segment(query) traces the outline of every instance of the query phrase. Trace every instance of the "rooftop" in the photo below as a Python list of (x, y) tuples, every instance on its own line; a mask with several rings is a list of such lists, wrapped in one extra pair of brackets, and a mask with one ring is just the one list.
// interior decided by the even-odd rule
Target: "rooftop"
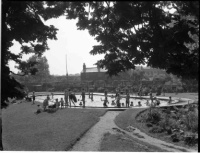
[[(98, 71), (97, 67), (88, 67), (90, 68), (86, 68), (86, 72), (98, 72)], [(100, 72), (106, 72), (106, 69), (104, 69), (100, 68)], [(83, 70), (82, 71), (83, 73)]]

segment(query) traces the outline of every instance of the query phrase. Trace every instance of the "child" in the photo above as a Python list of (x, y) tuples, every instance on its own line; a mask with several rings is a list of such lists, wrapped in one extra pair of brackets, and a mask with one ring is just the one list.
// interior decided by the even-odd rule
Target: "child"
[(47, 100), (50, 100), (50, 98), (48, 94), (47, 96)]
[(45, 112), (46, 110), (47, 105), (48, 107), (48, 99), (47, 98), (43, 101), (43, 106)]
[(150, 98), (152, 104), (153, 102), (153, 96), (151, 90), (149, 96), (150, 94)]
[(113, 99), (111, 105), (115, 105), (115, 103)]
[(33, 90), (33, 96), (32, 94), (33, 99), (33, 103), (31, 104), (35, 104), (35, 92)]
[(159, 106), (160, 105), (160, 101), (156, 98), (155, 97), (156, 103), (156, 105)]
[(93, 91), (91, 94), (91, 101), (93, 101)]
[(146, 106), (150, 106), (149, 100), (146, 101)]
[(57, 98), (56, 100), (56, 108), (59, 109), (60, 103)]
[(85, 107), (85, 91), (86, 90), (82, 89), (82, 93), (81, 94), (83, 103), (83, 107)]
[(127, 91), (126, 100), (126, 107), (129, 107), (130, 100), (130, 96), (128, 92)]
[(69, 94), (66, 88), (64, 95), (65, 103), (67, 107), (68, 105), (68, 100)]
[(140, 101), (138, 101), (138, 106), (141, 107), (142, 106)]
[(172, 100), (170, 95), (169, 99), (168, 104), (171, 104)]
[(42, 110), (40, 106), (41, 105), (37, 105), (38, 107), (37, 112), (36, 110), (35, 114), (38, 114), (42, 112)]
[(134, 105), (132, 101), (131, 102), (130, 106), (134, 107)]
[(120, 100), (121, 98), (119, 93), (118, 93), (116, 98), (117, 100), (116, 101), (117, 107), (120, 107)]
[(71, 108), (71, 104), (72, 98), (71, 97), (72, 93), (71, 89), (67, 90), (70, 92), (68, 92), (69, 96), (69, 105)]
[(62, 97), (60, 101), (61, 107), (61, 109), (64, 108), (64, 102)]
[(105, 99), (103, 105), (104, 107), (108, 107), (107, 104), (108, 102), (109, 104), (107, 97), (107, 93), (105, 91)]

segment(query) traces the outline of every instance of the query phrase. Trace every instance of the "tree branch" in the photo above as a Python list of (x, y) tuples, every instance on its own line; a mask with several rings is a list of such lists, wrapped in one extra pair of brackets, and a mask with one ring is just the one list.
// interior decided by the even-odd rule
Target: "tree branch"
[(27, 74), (17, 74), (11, 71), (10, 71), (12, 74), (20, 76), (25, 76)]

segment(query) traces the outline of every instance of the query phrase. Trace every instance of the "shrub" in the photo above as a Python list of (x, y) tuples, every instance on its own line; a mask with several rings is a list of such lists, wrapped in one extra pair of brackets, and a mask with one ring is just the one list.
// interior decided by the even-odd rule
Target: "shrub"
[(188, 130), (191, 130), (193, 132), (198, 132), (198, 116), (197, 112), (194, 112), (190, 111), (185, 115), (183, 117), (183, 119), (182, 119)]
[(187, 133), (184, 137), (184, 140), (185, 144), (190, 145), (190, 146), (194, 145), (198, 143), (198, 134), (191, 133)]
[(158, 126), (154, 126), (156, 127), (152, 127), (149, 131), (151, 133), (160, 133), (164, 132), (164, 129)]
[(179, 129), (179, 125), (177, 121), (171, 118), (169, 118), (168, 125), (173, 129)]
[(147, 118), (146, 122), (147, 121), (154, 123), (154, 124), (159, 122), (162, 118), (161, 113), (159, 109), (151, 109), (151, 113), (150, 111), (147, 117)]

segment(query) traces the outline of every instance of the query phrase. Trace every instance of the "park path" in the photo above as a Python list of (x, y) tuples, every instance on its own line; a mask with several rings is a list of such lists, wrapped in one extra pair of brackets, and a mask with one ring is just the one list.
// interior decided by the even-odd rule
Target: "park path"
[(108, 111), (104, 116), (100, 117), (100, 121), (91, 128), (78, 142), (74, 145), (70, 151), (100, 151), (100, 144), (104, 134), (108, 132), (112, 134), (118, 133), (122, 134), (126, 134), (134, 138), (150, 144), (170, 152), (198, 152), (195, 150), (193, 150), (186, 148), (174, 145), (175, 144), (168, 143), (163, 141), (149, 136), (142, 132), (138, 129), (130, 126), (128, 127), (129, 131), (124, 130), (118, 127), (114, 122), (115, 117), (122, 111)]

